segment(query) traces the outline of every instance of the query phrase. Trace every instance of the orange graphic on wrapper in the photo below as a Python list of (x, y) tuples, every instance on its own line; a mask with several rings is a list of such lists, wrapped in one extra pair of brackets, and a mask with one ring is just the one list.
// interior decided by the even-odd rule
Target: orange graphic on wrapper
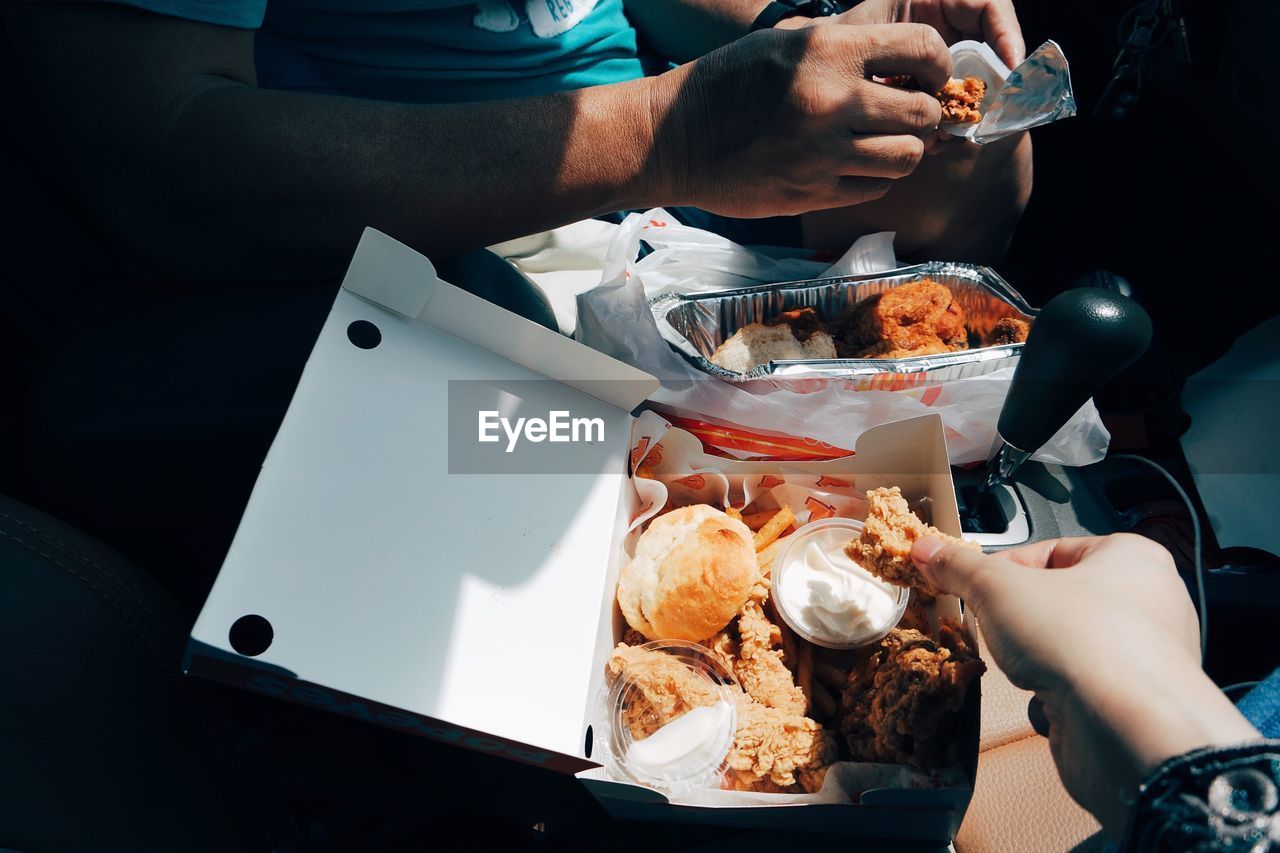
[(651, 436), (642, 436), (635, 447), (631, 450), (630, 459), (630, 464), (633, 472), (644, 457), (651, 440)]
[(844, 480), (826, 475), (822, 475), (817, 481), (816, 486), (823, 488), (848, 488), (852, 485)]
[(655, 444), (650, 449), (651, 436), (642, 436), (630, 452), (630, 463), (633, 473), (642, 462), (646, 462), (650, 466), (658, 465), (662, 462), (661, 443)]
[(705, 476), (701, 474), (692, 474), (674, 481), (691, 489), (698, 490), (704, 488), (706, 484)]
[(772, 475), (765, 475), (761, 477), (758, 486), (763, 489), (768, 489), (783, 485), (785, 481), (780, 477)]
[(833, 517), (836, 513), (835, 507), (811, 496), (805, 499), (805, 505), (809, 512), (809, 520), (813, 521)]

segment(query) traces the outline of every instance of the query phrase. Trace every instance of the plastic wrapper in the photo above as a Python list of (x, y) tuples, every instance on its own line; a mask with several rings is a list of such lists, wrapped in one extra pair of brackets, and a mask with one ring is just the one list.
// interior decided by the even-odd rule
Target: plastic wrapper
[[(782, 456), (775, 448), (785, 445), (789, 458), (829, 458), (847, 453), (860, 433), (877, 425), (935, 412), (943, 417), (952, 465), (984, 461), (997, 445), (997, 421), (1013, 375), (1012, 359), (993, 371), (894, 390), (859, 387), (858, 378), (795, 377), (796, 384), (780, 387), (775, 376), (732, 383), (710, 375), (672, 348), (658, 327), (650, 302), (662, 295), (706, 293), (823, 275), (825, 265), (806, 260), (781, 261), (736, 245), (725, 238), (678, 223), (664, 211), (657, 209), (629, 216), (619, 228), (606, 258), (602, 285), (579, 295), (576, 339), (654, 375), (663, 386), (649, 398), (669, 416), (713, 424), (714, 428), (700, 434), (708, 444), (734, 456)], [(1110, 437), (1090, 401), (1033, 456), (1042, 462), (1084, 466), (1104, 458)], [(827, 275), (845, 276), (897, 269), (889, 233), (861, 238)], [(653, 250), (638, 259), (641, 241)]]
[(952, 46), (953, 78), (979, 77), (987, 84), (987, 90), (982, 109), (983, 117), (978, 123), (943, 125), (946, 132), (982, 144), (1075, 115), (1077, 111), (1067, 61), (1060, 47), (1051, 40), (1045, 42), (1012, 72), (987, 44), (974, 41), (962, 41)]

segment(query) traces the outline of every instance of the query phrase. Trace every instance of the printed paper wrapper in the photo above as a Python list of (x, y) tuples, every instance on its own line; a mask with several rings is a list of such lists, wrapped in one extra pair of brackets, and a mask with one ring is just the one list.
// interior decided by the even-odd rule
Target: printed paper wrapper
[[(771, 509), (789, 506), (796, 515), (796, 526), (827, 517), (866, 518), (867, 498), (848, 479), (780, 464), (768, 465), (730, 460), (705, 454), (698, 439), (652, 412), (644, 412), (635, 425), (629, 459), (632, 470), (644, 473), (630, 479), (639, 499), (623, 546), (630, 558), (643, 527), (669, 505), (673, 508), (701, 503), (723, 508), (751, 506), (755, 509)], [(708, 789), (672, 797), (672, 803), (716, 807), (846, 803), (873, 788), (918, 789), (969, 788), (968, 779), (958, 766), (925, 773), (900, 765), (853, 762), (833, 763), (820, 790), (811, 794), (778, 794)], [(963, 619), (959, 601), (951, 596), (938, 596), (929, 615), (934, 625), (940, 616), (959, 621)], [(913, 509), (929, 521), (928, 500), (913, 502)]]

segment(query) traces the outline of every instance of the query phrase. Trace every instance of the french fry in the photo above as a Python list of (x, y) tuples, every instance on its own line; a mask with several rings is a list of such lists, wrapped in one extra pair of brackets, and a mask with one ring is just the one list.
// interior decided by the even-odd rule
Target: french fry
[(813, 690), (812, 703), (815, 718), (821, 722), (826, 721), (834, 722), (836, 715), (837, 703), (835, 698), (829, 690), (820, 682), (815, 682), (812, 686)]
[(753, 532), (757, 531), (767, 523), (770, 519), (776, 515), (777, 510), (756, 510), (748, 512), (743, 512), (742, 519)]
[(797, 659), (795, 671), (796, 682), (806, 698), (806, 713), (810, 712), (814, 705), (813, 694), (813, 672), (814, 662), (812, 645), (807, 642), (797, 640), (795, 644), (797, 648)]
[(820, 682), (838, 692), (843, 691), (848, 679), (848, 675), (843, 669), (821, 661), (815, 661), (814, 666), (814, 674)]
[(795, 519), (795, 515), (789, 507), (784, 506), (767, 522), (755, 534), (754, 540), (756, 552), (760, 552), (776, 540), (782, 533)]
[(785, 544), (785, 538), (779, 538), (757, 553), (757, 561), (762, 575), (769, 577), (771, 574), (771, 568), (774, 561), (780, 551)]
[(741, 511), (735, 507), (731, 506), (725, 509), (725, 514), (732, 518), (742, 521), (743, 517)]
[(797, 650), (799, 644), (796, 636), (789, 626), (780, 617), (775, 607), (772, 595), (765, 604), (767, 618), (779, 629), (781, 646), (783, 653), (783, 662), (794, 675), (797, 671), (799, 656)]

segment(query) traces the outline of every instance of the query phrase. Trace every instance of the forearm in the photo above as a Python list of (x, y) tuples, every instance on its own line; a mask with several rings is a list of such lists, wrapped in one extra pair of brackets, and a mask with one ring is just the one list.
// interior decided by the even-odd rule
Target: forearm
[(424, 107), (272, 91), (230, 84), (210, 89), (186, 105), (165, 138), (153, 175), (120, 176), (122, 180), (144, 181), (158, 196), (144, 200), (147, 210), (179, 212), (178, 219), (164, 224), (168, 266), (181, 266), (185, 252), (211, 245), (222, 246), (209, 277), (295, 277), (339, 272), (365, 225), (377, 227), (431, 256), (445, 256), (613, 210), (662, 203), (663, 193), (646, 164), (651, 145), (644, 80), (626, 84), (515, 102)]
[(136, 271), (153, 278), (264, 279), (339, 275), (364, 225), (377, 226), (430, 255), (447, 255), (616, 209), (671, 202), (660, 168), (652, 168), (650, 93), (663, 84), (651, 79), (524, 100), (464, 105), (420, 106), (260, 89), (255, 86), (252, 32), (188, 22), (106, 4), (17, 4), (0, 9), (41, 118), (32, 143), (51, 147), (51, 165)]
[[(680, 62), (692, 60), (747, 34), (758, 15), (768, 4), (768, 0), (628, 0), (626, 7), (628, 17), (647, 44), (665, 58)], [(781, 27), (798, 26), (808, 20), (799, 17), (785, 20)]]

